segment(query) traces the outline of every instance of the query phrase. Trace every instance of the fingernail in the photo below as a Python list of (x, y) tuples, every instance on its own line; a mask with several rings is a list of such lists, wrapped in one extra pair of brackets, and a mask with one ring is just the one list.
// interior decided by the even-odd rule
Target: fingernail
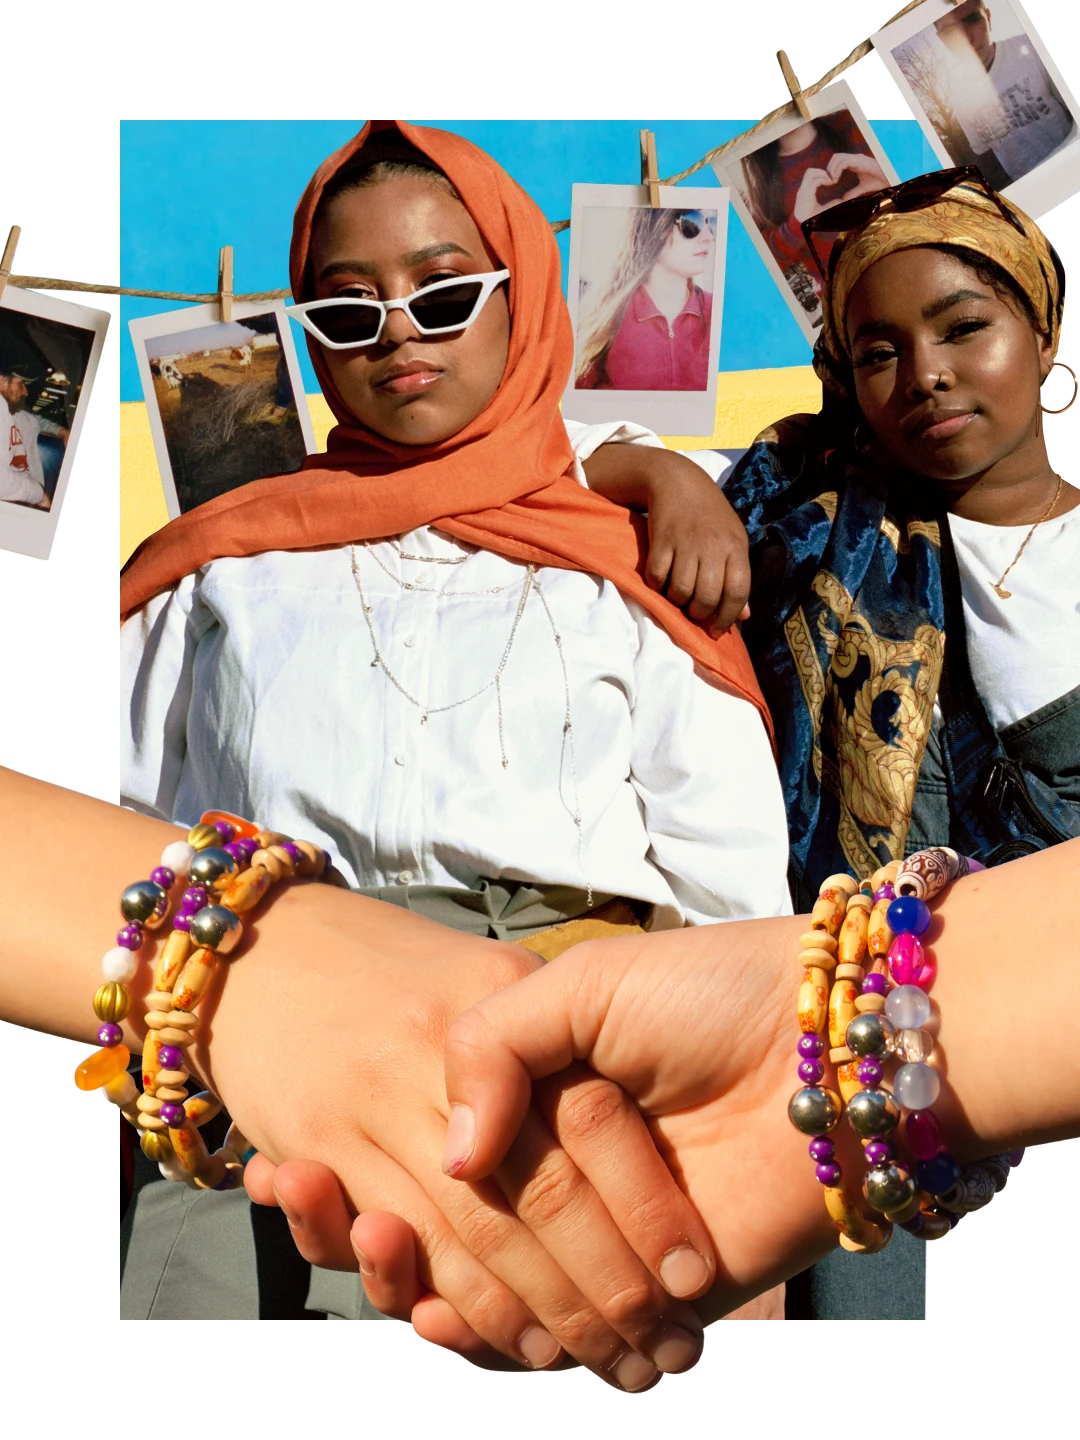
[(367, 1255), (353, 1241), (352, 1246), (361, 1273), (366, 1277), (370, 1278), (376, 1275), (376, 1267)]
[(541, 1369), (553, 1363), (561, 1353), (561, 1345), (545, 1330), (539, 1326), (532, 1326), (523, 1333), (518, 1342), (518, 1348), (531, 1368)]
[(276, 1190), (273, 1191), (279, 1207), (285, 1216), (288, 1223), (291, 1228), (300, 1228), (302, 1224), (300, 1214), (292, 1209), (282, 1201)]
[(457, 1104), (452, 1106), (448, 1124), (442, 1167), (445, 1174), (454, 1175), (467, 1163), (475, 1147), (476, 1135), (475, 1117), (470, 1107)]
[(662, 1259), (659, 1269), (660, 1280), (669, 1294), (676, 1297), (684, 1297), (697, 1293), (709, 1278), (709, 1268), (703, 1257), (691, 1247), (685, 1246), (672, 1251)]
[(621, 1388), (629, 1392), (641, 1390), (655, 1380), (658, 1370), (649, 1360), (633, 1351), (627, 1351), (611, 1368), (611, 1373)]
[(700, 1356), (703, 1345), (703, 1336), (695, 1335), (681, 1327), (673, 1326), (664, 1331), (660, 1340), (652, 1351), (652, 1359), (657, 1369), (664, 1373), (678, 1373), (692, 1366)]

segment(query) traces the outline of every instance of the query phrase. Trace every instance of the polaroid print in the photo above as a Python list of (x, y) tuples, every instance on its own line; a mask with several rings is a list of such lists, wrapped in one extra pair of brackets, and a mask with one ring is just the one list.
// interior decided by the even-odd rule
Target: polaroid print
[(873, 37), (876, 48), (910, 104), (943, 168), (976, 164), (990, 184), (1036, 218), (1080, 189), (1080, 132), (1077, 124), (1078, 108), (1062, 77), (1017, 0), (931, 0)]
[(49, 556), (109, 318), (109, 314), (7, 285), (0, 297), (0, 548), (43, 559)]
[(568, 287), (575, 340), (573, 373), (562, 404), (566, 418), (593, 423), (628, 417), (662, 434), (711, 435), (714, 429), (727, 230), (727, 193), (720, 189), (660, 188), (660, 208), (650, 208), (644, 186), (574, 185)]
[(216, 303), (130, 321), (130, 326), (169, 513), (172, 519), (215, 497), (258, 478), (297, 470), (315, 444), (298, 362), (282, 301), (233, 304), (233, 321), (222, 323)]
[[(839, 83), (809, 98), (812, 120), (804, 121), (793, 108), (759, 133), (725, 153), (712, 167), (723, 185), (730, 187), (733, 205), (808, 341), (813, 345), (823, 322), (821, 302), (822, 278), (801, 232), (801, 222), (834, 205), (897, 182), (897, 176), (846, 83)], [(824, 242), (818, 246), (824, 257), (829, 251)]]

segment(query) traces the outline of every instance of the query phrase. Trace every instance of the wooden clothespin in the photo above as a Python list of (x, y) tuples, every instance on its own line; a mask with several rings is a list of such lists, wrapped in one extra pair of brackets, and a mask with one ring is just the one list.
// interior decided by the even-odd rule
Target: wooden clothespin
[(660, 200), (655, 138), (653, 132), (643, 129), (639, 132), (641, 153), (641, 183), (647, 187), (649, 205), (653, 208), (659, 208)]
[(12, 269), (17, 246), (21, 233), (21, 227), (14, 225), (10, 230), (0, 263), (0, 298), (2, 296)]
[(807, 100), (784, 50), (778, 50), (777, 57), (785, 82), (800, 115), (804, 121), (810, 121), (812, 118)]
[(232, 319), (233, 289), (233, 248), (230, 244), (220, 248), (219, 259), (219, 295), (220, 317), (222, 323), (229, 323)]

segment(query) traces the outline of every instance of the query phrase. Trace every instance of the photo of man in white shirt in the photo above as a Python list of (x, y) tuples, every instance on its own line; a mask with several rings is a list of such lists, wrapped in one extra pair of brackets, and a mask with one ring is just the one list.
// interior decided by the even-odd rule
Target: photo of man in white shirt
[(29, 393), (28, 381), (37, 378), (27, 373), (25, 366), (16, 366), (0, 370), (0, 500), (48, 509), (51, 503), (42, 480), (35, 477), (35, 470), (41, 470), (39, 465), (32, 465), (27, 446), (36, 446), (37, 429), (26, 425), (26, 418), (18, 409)]
[(990, 6), (983, 0), (964, 0), (935, 24), (937, 35), (950, 53), (949, 93), (955, 117), (977, 159), (991, 154), (1004, 176), (988, 176), (1000, 185), (1021, 179), (1077, 135), (1076, 122), (1028, 35), (1020, 30), (1019, 21), (1005, 0), (995, 0), (994, 10), (999, 13), (999, 38), (995, 39)]

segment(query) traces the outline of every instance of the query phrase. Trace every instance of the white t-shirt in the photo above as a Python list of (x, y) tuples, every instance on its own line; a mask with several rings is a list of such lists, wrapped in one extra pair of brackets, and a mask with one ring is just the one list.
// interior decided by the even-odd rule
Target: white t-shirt
[(1025, 717), (1080, 685), (1080, 504), (1068, 512), (1036, 527), (1019, 561), (1006, 577), (1003, 588), (1010, 592), (1010, 599), (1000, 599), (993, 587), (1016, 554), (1031, 526), (997, 526), (949, 515), (960, 576), (972, 679), (997, 730)]
[(1075, 133), (1075, 123), (1045, 67), (1026, 36), (1018, 35), (996, 43), (993, 61), (986, 74), (991, 86), (984, 91), (971, 85), (971, 101), (965, 106), (966, 88), (962, 86), (954, 98), (957, 116), (975, 153), (993, 152), (1011, 180), (1018, 180), (1034, 169)]
[(32, 477), (26, 443), (21, 427), (22, 415), (13, 412), (4, 397), (0, 395), (0, 499), (38, 505), (45, 497), (44, 487)]

